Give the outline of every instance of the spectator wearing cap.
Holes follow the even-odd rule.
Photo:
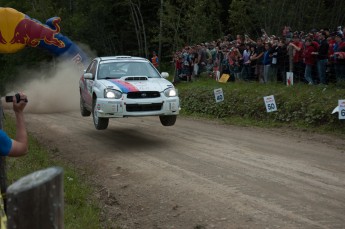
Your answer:
[[[337,34],[335,36],[335,43],[333,47],[334,53],[333,58],[337,84],[345,82],[345,59],[343,53],[344,55],[345,49],[345,43],[343,40],[343,34],[339,32],[337,32]]]
[[[320,45],[318,49],[318,52],[313,52],[313,54],[317,55],[317,67],[320,84],[324,84],[325,85],[327,84],[326,71],[328,60],[329,45],[327,41],[327,35],[325,31],[321,31],[323,32],[319,33],[319,41]]]

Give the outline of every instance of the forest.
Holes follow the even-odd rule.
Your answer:
[[[54,16],[61,17],[61,33],[68,37],[73,41],[84,45],[93,51],[94,55],[100,56],[117,55],[134,55],[148,58],[153,51],[158,52],[162,62],[169,62],[173,52],[184,46],[218,39],[228,34],[248,34],[254,38],[261,35],[260,31],[263,27],[268,34],[274,34],[280,36],[285,25],[290,26],[293,31],[308,31],[315,29],[328,28],[332,31],[338,27],[345,25],[345,5],[343,0],[281,0],[277,1],[269,0],[127,0],[105,0],[101,1],[91,0],[86,1],[76,0],[21,0],[11,1],[0,0],[0,7],[10,7],[44,23],[48,19]],[[38,49],[27,47],[23,51],[13,54],[0,54],[0,94],[4,93],[4,86],[11,76],[16,74],[18,70],[25,68],[35,68],[42,62],[51,62],[55,57],[48,53]]]

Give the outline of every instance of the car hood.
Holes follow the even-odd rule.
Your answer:
[[[173,86],[173,84],[167,80],[163,78],[158,78],[136,77],[127,77],[125,78],[115,79],[111,79],[99,80],[99,83],[101,83],[107,88],[112,88],[120,91],[124,93],[142,91],[157,91],[161,92],[168,88],[174,87]]]

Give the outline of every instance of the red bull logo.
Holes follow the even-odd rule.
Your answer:
[[[1,31],[0,32],[0,43],[5,44],[7,43],[5,39],[3,37]]]
[[[45,24],[35,19],[32,19],[28,16],[12,8],[4,7],[0,7],[0,53],[15,53],[26,47],[37,47],[45,49],[57,56],[70,57],[84,70],[84,64],[87,63],[88,59],[86,55],[79,47],[66,37],[60,33],[60,26],[59,24],[61,21],[60,17],[53,17],[48,19]]]
[[[59,23],[62,20],[59,18],[55,18],[52,22],[56,30],[54,30],[40,23],[28,18],[24,18],[26,19],[21,20],[16,27],[14,32],[14,36],[10,42],[12,44],[19,43],[28,45],[32,47],[35,47],[39,45],[42,40],[49,45],[54,45],[60,48],[65,48],[65,43],[54,36],[60,32],[60,28]]]

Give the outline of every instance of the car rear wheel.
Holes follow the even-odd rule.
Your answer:
[[[176,115],[169,115],[165,116],[159,116],[161,124],[164,126],[173,126],[175,124],[177,117]]]
[[[108,127],[109,119],[107,118],[102,118],[98,117],[98,113],[96,105],[96,100],[94,100],[93,105],[93,119],[94,125],[97,130],[103,130],[107,128]]]
[[[80,110],[81,114],[83,117],[90,116],[91,114],[91,112],[85,108],[83,98],[82,100],[82,96],[80,96]]]

